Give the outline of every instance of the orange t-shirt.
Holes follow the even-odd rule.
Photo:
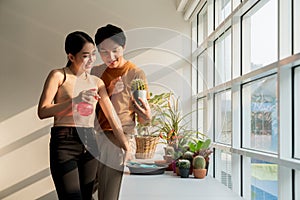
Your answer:
[[[131,81],[138,78],[144,80],[146,84],[148,85],[144,71],[131,62],[127,61],[122,68],[115,68],[113,69],[109,68],[105,65],[96,66],[92,69],[91,73],[101,78],[105,84],[106,87],[108,87],[111,81],[117,77],[121,76],[122,80],[124,84],[124,90],[119,93],[111,95],[111,101],[121,122],[124,132],[128,134],[135,134],[135,125],[136,127],[135,118],[135,114],[133,109],[133,105],[131,99]],[[109,123],[101,109],[98,105],[96,111],[97,115],[99,124],[103,130],[112,130],[112,129]],[[148,91],[148,93],[148,99],[150,96]],[[146,90],[149,90],[147,85]]]

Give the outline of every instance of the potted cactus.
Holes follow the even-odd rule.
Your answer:
[[[193,156],[194,156],[193,152],[189,151],[187,151],[183,154],[182,158],[190,161],[191,164],[192,164],[193,161]],[[190,174],[194,173],[193,172],[193,168],[192,165],[190,167],[189,175]]]
[[[184,159],[180,159],[182,160],[179,160],[179,169],[181,178],[187,178],[189,177],[189,173],[191,164],[189,160]]]
[[[207,169],[205,168],[206,166],[206,162],[204,157],[200,155],[198,155],[194,157],[193,160],[192,167],[193,165],[193,173],[195,178],[201,178],[201,179],[205,177],[206,175]]]
[[[142,104],[139,99],[139,96],[143,101],[147,101],[147,97],[146,84],[143,79],[136,78],[138,79],[133,79],[131,82],[131,88],[132,94],[137,103],[141,106],[142,106]]]

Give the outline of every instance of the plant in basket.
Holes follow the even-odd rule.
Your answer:
[[[137,127],[136,125],[138,135],[136,137],[137,150],[136,153],[136,158],[146,159],[147,158],[152,158],[155,152],[157,144],[158,144],[160,138],[159,137],[159,129],[157,126],[161,114],[161,110],[162,110],[167,106],[167,102],[166,100],[171,95],[168,93],[162,93],[157,95],[153,95],[151,92],[149,101],[148,102],[151,109],[152,117],[149,123],[145,124],[141,124],[137,122]]]

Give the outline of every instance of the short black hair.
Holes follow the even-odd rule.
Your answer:
[[[106,39],[109,38],[111,39],[118,44],[124,47],[126,42],[126,37],[123,30],[120,28],[111,24],[107,24],[106,26],[100,27],[97,31],[95,35],[95,44],[98,45]]]

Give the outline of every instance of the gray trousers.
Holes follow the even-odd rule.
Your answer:
[[[123,176],[124,168],[123,162],[124,156],[124,151],[120,147],[118,140],[114,137],[113,133],[109,131],[104,131],[106,132],[100,134],[98,140],[99,148],[100,152],[98,170],[97,174],[98,180],[98,200],[118,200]],[[135,155],[136,147],[135,138],[128,136],[128,140],[130,144],[132,150],[132,154]]]

